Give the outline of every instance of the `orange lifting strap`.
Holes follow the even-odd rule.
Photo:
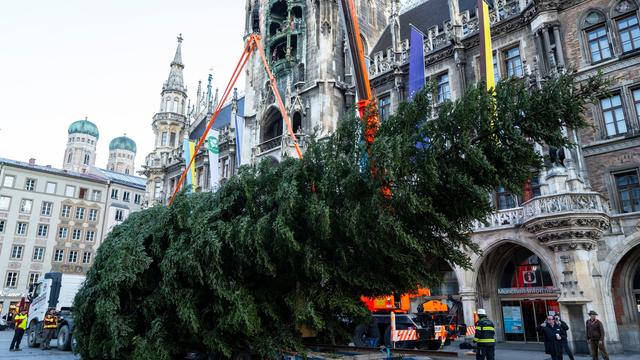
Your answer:
[[[278,90],[275,77],[273,75],[267,62],[263,47],[260,41],[262,37],[258,34],[250,34],[248,40],[229,82],[226,87],[221,99],[212,115],[204,132],[197,144],[190,160],[185,169],[182,173],[175,190],[170,199],[169,204],[170,206],[185,180],[186,175],[205,140],[217,117],[222,109],[238,78],[245,66],[250,56],[256,48],[261,59],[268,74],[272,90],[274,93],[278,106],[287,127],[288,133],[293,140],[298,158],[302,159],[302,153],[283,102]]]

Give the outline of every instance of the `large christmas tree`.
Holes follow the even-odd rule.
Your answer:
[[[228,355],[239,349],[248,349],[264,358],[282,351],[302,349],[300,327],[316,330],[321,337],[339,339],[343,329],[343,320],[367,314],[359,299],[361,295],[373,296],[431,286],[439,281],[439,273],[428,266],[437,258],[460,267],[469,267],[468,254],[479,249],[470,239],[472,221],[485,218],[492,210],[487,195],[498,185],[517,191],[542,163],[542,155],[534,150],[534,143],[569,147],[561,128],[579,128],[586,125],[582,117],[585,106],[604,85],[599,77],[577,86],[569,75],[546,81],[542,86],[530,87],[521,80],[503,81],[492,95],[474,87],[458,100],[441,105],[435,114],[431,107],[431,89],[424,90],[383,123],[368,157],[361,140],[362,126],[356,118],[345,118],[331,137],[309,144],[303,160],[287,159],[278,164],[266,162],[244,167],[215,193],[180,195],[170,207],[156,207],[134,214],[113,230],[101,246],[75,303],[77,314],[74,333],[82,359],[176,359],[187,350],[198,349]],[[392,198],[381,195],[381,185],[391,184]],[[366,167],[375,166],[375,176]]]

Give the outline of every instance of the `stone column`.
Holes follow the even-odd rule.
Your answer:
[[[542,32],[544,43],[544,54],[546,61],[547,59],[548,68],[550,71],[554,70],[555,60],[556,59],[552,59],[553,55],[551,51],[551,47],[549,33],[548,28],[544,28],[541,30]]]
[[[548,71],[546,58],[544,55],[544,50],[541,39],[539,31],[534,34],[536,47],[538,55],[538,58],[543,60],[538,62],[540,64],[542,72],[545,73]]]
[[[559,68],[565,68],[565,63],[562,44],[560,37],[560,33],[558,24],[553,27],[555,45],[557,60],[557,64]]]

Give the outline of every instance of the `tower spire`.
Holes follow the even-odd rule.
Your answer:
[[[176,90],[180,91],[185,92],[184,84],[183,75],[184,64],[182,63],[181,46],[183,39],[180,33],[177,39],[178,43],[173,61],[171,63],[171,68],[169,76],[167,81],[164,86],[164,90]]]

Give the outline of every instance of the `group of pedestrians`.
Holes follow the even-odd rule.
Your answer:
[[[28,317],[26,308],[22,308],[14,318],[15,329],[14,336],[10,345],[10,351],[23,351],[20,347],[22,339],[27,327]],[[57,327],[58,319],[54,309],[50,309],[45,316],[43,323],[43,335],[42,350],[50,350],[50,342],[55,334]]]
[[[544,338],[545,353],[550,355],[552,360],[562,360],[565,353],[570,360],[574,360],[574,356],[568,344],[567,337],[568,325],[555,313],[550,313],[546,320],[536,328],[537,332]],[[478,320],[475,325],[475,335],[473,340],[476,345],[476,360],[495,360],[495,330],[493,322],[487,318],[485,309],[478,309]],[[602,322],[597,319],[597,313],[592,310],[588,312],[589,318],[585,323],[587,339],[589,344],[593,360],[598,360],[601,354],[604,360],[609,360],[604,343],[604,328]]]

